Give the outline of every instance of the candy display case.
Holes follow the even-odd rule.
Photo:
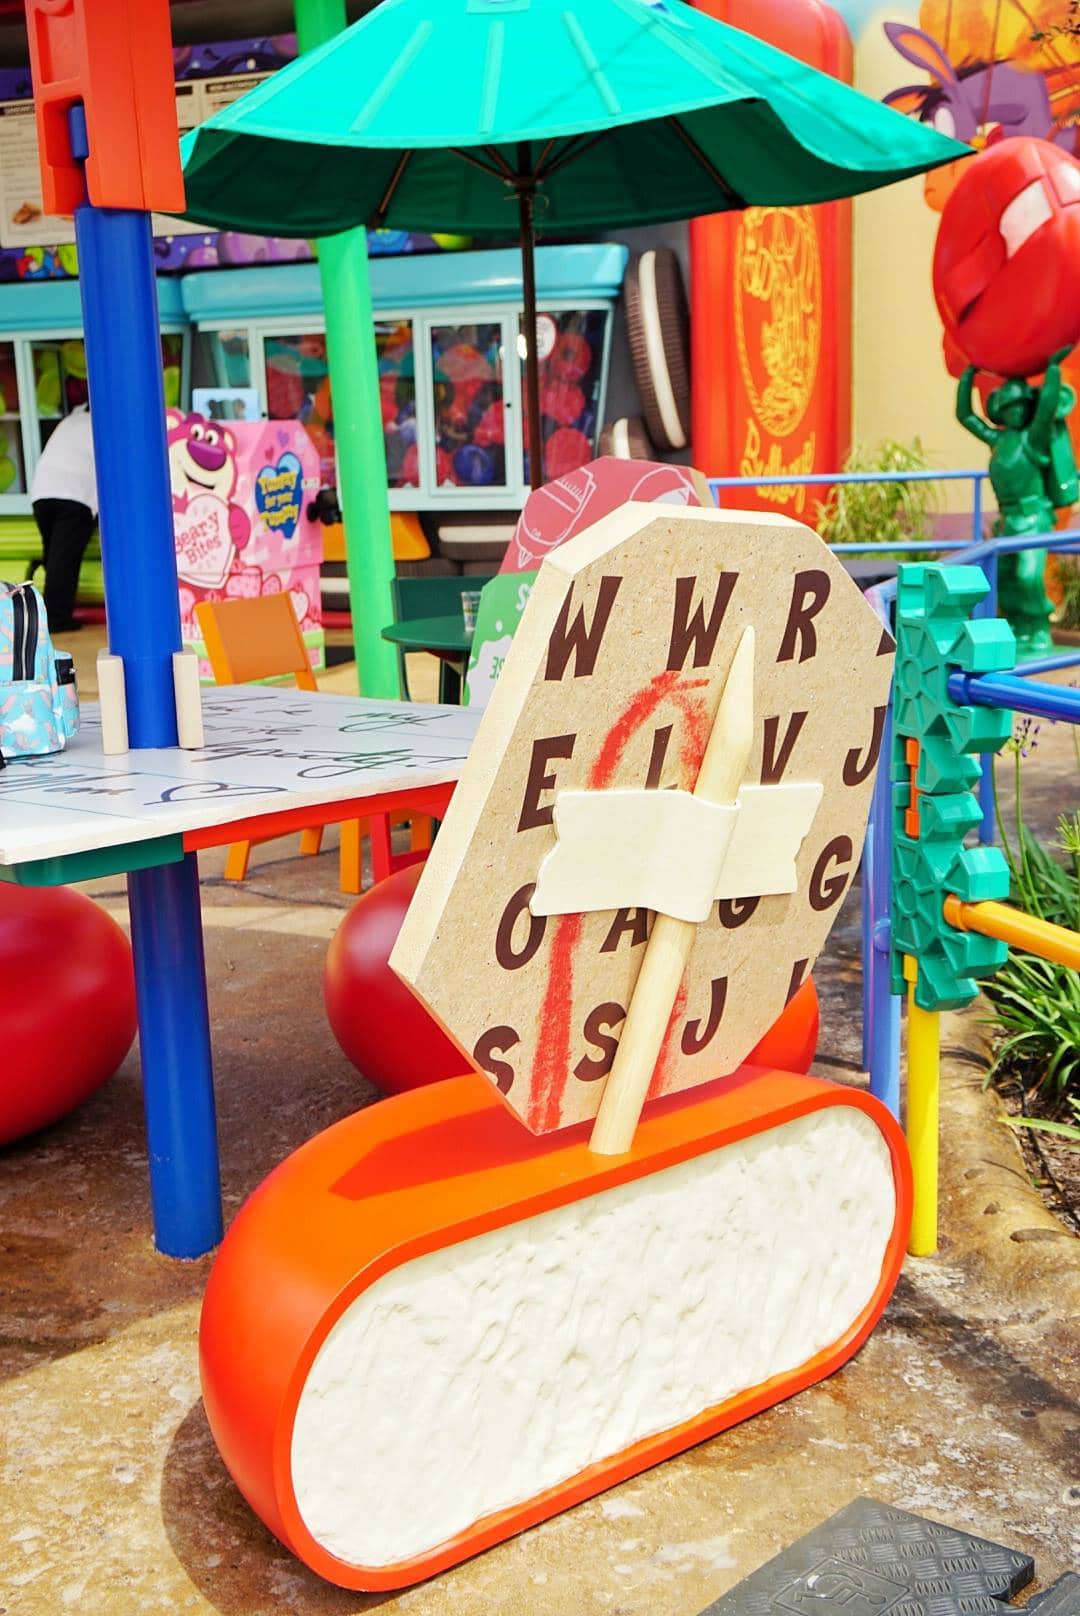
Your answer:
[[[522,294],[520,256],[516,249],[372,258],[371,277],[390,508],[454,521],[506,512],[510,527],[529,490],[528,458],[524,447]],[[314,263],[290,262],[157,277],[166,403],[181,412],[189,407],[192,387],[253,388],[269,422],[302,427],[317,461],[317,485],[336,488],[337,471],[329,372],[318,269]],[[0,577],[20,581],[40,548],[28,491],[34,467],[54,424],[87,396],[77,280],[0,284]],[[618,243],[540,248],[536,259],[540,305],[537,326],[546,478],[563,475],[594,458],[604,416],[613,317],[629,255]],[[102,600],[100,554],[95,537],[81,570],[80,601],[93,604]]]
[[[520,255],[515,250],[499,250],[371,261],[371,272],[390,507],[395,510],[483,511],[519,509],[529,491],[528,466],[524,445]],[[314,265],[292,264],[183,278],[183,303],[194,326],[193,385],[255,387],[271,420],[300,420],[320,455],[322,482],[336,484],[332,409],[318,275]],[[612,318],[627,260],[626,249],[616,244],[542,248],[536,255],[540,308],[537,326],[546,477],[561,475],[594,457],[604,413]]]
[[[0,517],[31,516],[29,485],[39,456],[55,424],[74,407],[87,401],[86,368],[78,285],[75,280],[0,285],[0,436]],[[178,281],[161,278],[157,283],[166,402],[178,406],[187,395],[190,333]],[[4,530],[0,523],[0,555],[4,547]],[[12,524],[13,534],[26,525]],[[122,415],[122,400],[116,410]]]
[[[36,462],[56,422],[87,397],[85,354],[77,280],[0,284],[0,580],[19,583],[41,553],[40,535],[33,517],[29,490]],[[159,279],[158,292],[166,402],[177,405],[187,396],[190,331],[178,280]],[[95,533],[80,572],[79,599],[82,604],[99,605],[104,597],[99,541]],[[123,404],[118,400],[117,415],[122,418]]]

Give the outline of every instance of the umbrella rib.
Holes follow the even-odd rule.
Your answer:
[[[465,162],[479,169],[491,177],[501,180],[514,177],[511,170],[506,174],[499,168],[481,159],[468,150],[460,147],[450,147],[451,152]]]
[[[549,156],[558,142],[558,136],[553,136],[545,143],[535,164],[533,176],[535,180],[539,181],[545,173],[545,166]]]
[[[670,116],[664,120],[674,131],[707,175],[727,197],[734,207],[741,208],[746,207],[746,199],[730,185],[713,162],[701,148],[677,117]]]
[[[610,129],[603,129],[590,135],[580,135],[573,137],[552,162],[545,167],[538,167],[535,176],[538,182],[544,181],[578,158],[583,156],[596,145],[608,138],[614,131]]]
[[[513,181],[519,177],[502,153],[496,147],[488,145],[483,148],[485,154],[497,168],[504,178]]]
[[[411,158],[414,154],[412,149],[405,149],[394,169],[387,188],[374,212],[373,217],[375,226],[379,227],[384,223],[389,206]]]

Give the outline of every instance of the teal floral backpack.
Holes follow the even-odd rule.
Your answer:
[[[79,726],[78,696],[73,660],[67,652],[58,652],[52,644],[43,599],[32,583],[11,587],[0,583],[0,763],[62,751]]]

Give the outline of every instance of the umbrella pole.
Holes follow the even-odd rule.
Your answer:
[[[537,303],[535,269],[535,179],[528,171],[529,154],[528,143],[523,143],[520,177],[517,186],[519,206],[523,285],[524,328],[526,341],[526,416],[531,488],[536,490],[543,482],[543,449],[541,429],[539,361],[537,349]]]

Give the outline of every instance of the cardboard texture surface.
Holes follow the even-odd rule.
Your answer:
[[[439,837],[390,961],[534,1133],[543,1133],[595,1116],[647,940],[651,915],[642,908],[538,918],[528,908],[541,862],[554,845],[553,806],[556,791],[693,786],[721,690],[744,626],[755,627],[755,739],[746,784],[822,783],[823,799],[796,860],[797,890],[787,895],[722,901],[700,927],[650,1093],[674,1092],[734,1070],[773,1022],[813,966],[857,867],[888,701],[893,645],[837,560],[809,529],[783,518],[693,508],[671,513],[631,503],[550,554],[541,570]]]

